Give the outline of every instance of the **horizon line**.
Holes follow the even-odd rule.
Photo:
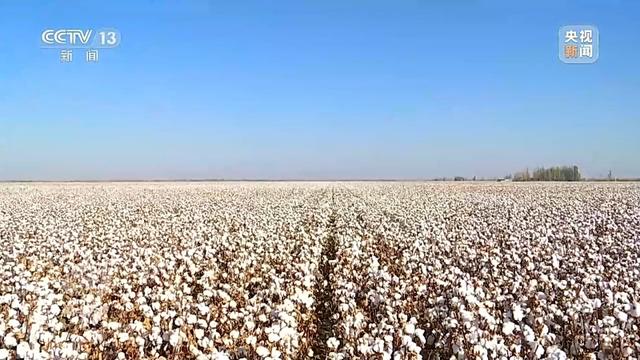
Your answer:
[[[215,179],[217,178],[191,179],[182,178],[176,179],[77,179],[55,180],[25,179],[0,179],[0,183],[94,183],[143,182],[442,182],[446,181],[455,182],[483,182],[505,180],[505,177],[481,178],[465,178],[462,180],[455,180],[455,177],[438,177],[434,178],[325,178],[327,179],[311,178],[307,179],[301,178],[243,178]],[[598,181],[613,182],[620,181],[624,182],[633,181],[640,181],[640,178],[634,177],[609,179],[600,177],[594,177],[576,181],[512,181],[515,182],[571,182]]]

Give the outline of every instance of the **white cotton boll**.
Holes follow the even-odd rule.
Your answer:
[[[256,336],[251,335],[247,337],[245,341],[247,345],[251,345],[252,346],[256,344],[257,343],[257,339]]]
[[[75,344],[82,343],[86,341],[82,336],[75,334],[71,334],[70,337],[71,342]]]
[[[339,306],[339,311],[345,313],[343,312],[348,312],[349,310],[349,305],[345,303],[341,303]]]
[[[53,304],[50,309],[50,314],[54,316],[58,316],[61,312],[61,311],[60,307],[56,304]]]
[[[592,299],[591,302],[594,309],[597,309],[601,307],[602,305],[602,301],[598,298],[594,298],[596,299]]]
[[[143,347],[145,343],[145,339],[143,337],[139,336],[138,335],[135,339],[136,344],[140,347]]]
[[[187,318],[187,324],[192,325],[198,322],[196,321],[198,320],[196,316],[192,314],[190,314]]]
[[[194,330],[194,334],[197,339],[200,339],[204,337],[204,330],[200,328]]]
[[[264,358],[270,355],[270,351],[265,347],[263,346],[259,346],[256,348],[256,352],[259,356]]]
[[[94,302],[95,296],[92,294],[90,293],[85,296],[85,303],[90,304]]]
[[[280,340],[280,338],[279,334],[275,333],[270,333],[268,336],[268,341],[272,343],[274,343]]]
[[[0,349],[0,360],[5,360],[9,358],[10,354],[8,350],[4,349]]]
[[[181,327],[184,323],[183,319],[179,317],[174,320],[174,325],[178,327]]]
[[[197,305],[200,315],[204,316],[208,314],[210,310],[209,306],[208,306],[205,304],[201,303]]]
[[[280,338],[285,340],[286,341],[290,340],[291,338],[295,337],[296,333],[295,329],[288,327],[284,327],[280,330],[279,334]]]
[[[14,319],[12,319],[8,321],[8,325],[12,328],[14,329],[18,329],[21,325],[21,324],[18,320]]]
[[[16,351],[16,353],[19,359],[25,359],[27,356],[30,350],[30,347],[28,343],[23,341],[17,346]]]
[[[546,337],[549,333],[549,329],[547,325],[543,325],[542,328],[542,330],[540,332],[540,336],[542,337]]]
[[[180,340],[180,338],[179,331],[172,331],[169,337],[169,342],[173,347],[177,346]]]
[[[457,326],[459,325],[457,320],[453,318],[449,318],[445,320],[445,324],[447,328],[452,329],[459,327]],[[491,319],[492,317],[486,313],[487,314],[486,317],[487,319]]]
[[[201,346],[206,349],[210,348],[214,346],[214,342],[209,337],[205,337],[200,340],[200,342]]]
[[[403,322],[403,323],[408,321],[408,316],[404,313],[400,313],[399,315],[398,313],[398,319],[401,321],[399,322]]]
[[[493,351],[491,352],[495,352],[497,347],[497,342],[495,338],[491,338],[493,339],[484,342],[484,347],[487,349]]]
[[[141,311],[142,311],[144,316],[148,318],[150,318],[154,316],[154,314],[152,308],[148,305],[145,304],[140,307]]]
[[[611,327],[615,325],[615,318],[611,316],[605,316],[602,321],[605,326],[609,326]]]
[[[410,323],[406,323],[404,327],[404,331],[406,334],[413,335],[415,332],[415,326],[413,323],[409,322]]]
[[[469,311],[464,310],[462,311],[461,312],[461,317],[464,323],[468,323],[473,322],[474,318],[474,317],[473,313]]]
[[[120,323],[116,322],[109,322],[105,324],[105,327],[110,330],[114,331],[120,329],[121,325]]]
[[[117,334],[118,341],[123,342],[127,342],[129,339],[129,334],[125,332],[121,332]]]
[[[327,341],[327,345],[330,349],[335,350],[337,349],[340,343],[340,341],[334,337],[330,337]]]
[[[9,348],[13,348],[17,346],[17,341],[13,335],[14,334],[7,334],[4,338],[4,345]]]
[[[524,313],[521,307],[517,304],[512,307],[512,311],[513,319],[518,322],[520,322],[524,317]]]
[[[465,340],[471,344],[475,344],[479,342],[479,336],[478,329],[474,327],[473,327],[469,329],[469,330],[465,335]],[[431,337],[431,335],[429,338],[430,341]]]
[[[535,334],[532,328],[525,324],[522,330],[526,340],[530,342],[533,342],[535,339]]]
[[[508,336],[513,334],[513,332],[516,328],[516,325],[513,323],[509,321],[508,321],[503,324],[502,333]]]
[[[229,360],[231,359],[227,353],[225,352],[219,352],[215,354],[213,358],[215,360]]]
[[[95,326],[95,325],[99,324],[102,319],[102,312],[100,311],[94,311],[91,315],[89,320],[90,324]]]
[[[615,311],[615,317],[621,322],[627,322],[628,318],[628,316],[625,312],[619,311]]]
[[[547,358],[549,360],[566,360],[567,356],[565,352],[556,347],[549,347],[551,348],[547,349],[549,354]]]
[[[153,335],[159,335],[161,331],[161,328],[157,326],[153,326],[155,327],[152,327],[151,332]]]
[[[275,359],[279,359],[282,353],[278,350],[279,349],[274,348],[271,351],[271,358]]]
[[[543,346],[537,343],[533,343],[536,344],[531,347],[535,349],[535,354],[536,358],[541,358],[544,354],[545,350]]]
[[[408,344],[412,342],[411,337],[407,335],[403,335],[402,338],[402,346],[406,347]]]
[[[357,345],[357,351],[364,355],[370,355],[372,350],[369,344],[365,343],[361,343]]]
[[[130,325],[131,330],[132,330],[136,333],[142,333],[145,329],[144,323],[141,322],[136,320],[131,324]]]

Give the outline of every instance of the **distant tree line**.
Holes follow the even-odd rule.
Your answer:
[[[515,173],[512,177],[513,181],[580,181],[582,178],[578,166],[554,166],[556,167],[545,168],[543,167],[535,169],[531,174],[528,169],[527,170]]]

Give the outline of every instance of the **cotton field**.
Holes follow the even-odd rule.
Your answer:
[[[640,351],[640,183],[507,183],[289,182],[225,183],[0,183],[0,360],[7,359],[582,359],[639,359]]]

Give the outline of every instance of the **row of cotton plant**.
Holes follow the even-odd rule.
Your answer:
[[[264,187],[237,185],[204,186],[175,184],[53,185],[11,186],[2,189],[0,200],[3,218],[0,227],[2,259],[0,266],[0,358],[67,358],[71,359],[114,358],[280,359],[305,357],[312,348],[315,303],[316,277],[329,209],[322,204],[327,192],[312,185],[301,189],[276,185]]]
[[[343,187],[343,222],[338,230],[341,235],[334,289],[339,314],[335,334],[333,358],[390,358],[545,358],[550,359],[583,358],[613,359],[638,357],[640,353],[640,235],[640,189],[638,185],[560,184],[489,185],[485,184],[422,184],[408,185],[389,184],[349,185]]]

